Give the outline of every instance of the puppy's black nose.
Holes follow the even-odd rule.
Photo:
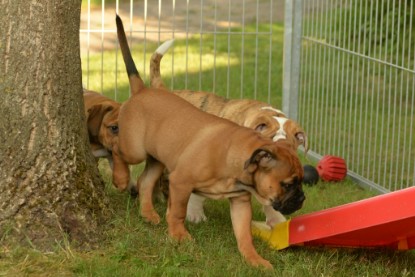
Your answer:
[[[288,215],[296,211],[301,208],[304,201],[306,197],[305,196],[302,190],[298,189],[295,192],[288,197],[281,201],[277,200],[272,203],[272,207],[276,210],[280,212],[285,215]]]
[[[293,202],[285,203],[277,210],[279,211],[283,214],[285,215],[289,215],[289,214],[293,213],[301,208],[302,206],[303,201],[297,201]]]
[[[273,209],[277,211],[281,211],[280,210],[282,207],[282,202],[278,201],[274,201],[272,204]]]

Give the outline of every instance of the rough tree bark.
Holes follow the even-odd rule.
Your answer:
[[[89,150],[87,132],[84,120],[81,67],[79,43],[80,10],[81,0],[38,0],[34,1],[16,0],[2,0],[0,6],[0,192],[0,243],[6,243],[5,238],[18,242],[28,241],[40,249],[48,249],[63,238],[74,240],[85,246],[93,245],[94,241],[98,237],[99,227],[108,214],[107,199],[104,193],[104,186]]]

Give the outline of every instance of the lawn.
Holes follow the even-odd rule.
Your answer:
[[[378,249],[371,250],[331,248],[293,247],[280,251],[273,250],[264,242],[255,237],[254,243],[259,253],[274,265],[274,271],[268,272],[248,266],[238,252],[231,225],[228,202],[208,200],[204,208],[209,221],[198,224],[185,224],[195,241],[180,244],[171,241],[167,235],[167,227],[165,219],[157,226],[143,222],[139,216],[137,202],[126,193],[119,193],[111,184],[105,160],[100,167],[107,184],[106,191],[112,202],[114,209],[112,220],[108,222],[108,229],[106,238],[96,250],[85,252],[74,249],[70,243],[64,242],[57,243],[55,252],[42,253],[34,249],[25,249],[18,247],[2,248],[0,254],[0,276],[414,276],[413,260],[415,256],[415,252],[400,252]],[[313,186],[305,186],[307,198],[303,208],[291,216],[294,216],[370,197],[372,193],[361,188],[349,181],[338,183],[328,183],[320,182]],[[254,209],[254,219],[259,220],[265,219],[257,202],[253,199]],[[161,215],[165,214],[166,204],[158,200],[155,207]],[[140,167],[135,173],[139,173]]]
[[[165,216],[159,225],[155,226],[144,222],[138,214],[138,202],[126,193],[119,193],[112,185],[106,161],[102,161],[99,166],[106,184],[106,191],[113,207],[113,215],[107,226],[106,237],[97,249],[88,252],[78,250],[67,241],[57,242],[55,251],[43,253],[34,248],[29,249],[7,244],[6,238],[1,238],[0,259],[0,276],[415,276],[415,251],[399,252],[381,249],[349,249],[316,247],[293,247],[280,251],[273,250],[264,242],[255,237],[254,243],[259,254],[270,261],[274,266],[274,271],[265,271],[248,266],[239,253],[231,224],[228,201],[207,200],[205,208],[208,221],[198,224],[185,223],[194,241],[178,244],[168,238]],[[257,98],[264,101],[268,100],[278,108],[281,104],[282,56],[283,27],[278,24],[272,27],[276,34],[273,42],[272,95],[268,94],[268,56],[260,56],[257,70],[253,60],[255,53],[255,38],[245,38],[245,65],[242,70],[240,63],[240,38],[235,37],[236,42],[231,50],[227,49],[226,41],[217,42],[216,77],[212,74],[212,56],[203,57],[202,90],[212,90],[213,86],[219,94],[235,98],[244,97],[254,98],[255,85],[251,78],[255,71],[260,78],[257,87]],[[367,198],[376,194],[361,188],[349,180],[337,183],[320,182],[313,186],[305,186],[306,200],[303,208],[290,216],[295,216]],[[175,64],[174,75],[171,74],[171,56],[167,54],[163,62],[162,74],[166,83],[169,87],[173,76],[175,89],[185,87],[198,89],[200,76],[198,71],[199,37],[192,37],[187,41],[176,41],[174,50]],[[103,53],[105,62],[102,68],[102,54],[91,55],[89,81],[90,87],[113,98],[115,74],[119,75],[117,99],[123,102],[128,96],[128,83],[120,55],[111,50]],[[136,44],[132,51],[138,67],[142,72],[141,46]],[[254,220],[264,220],[259,204],[253,199]],[[188,43],[190,73],[184,73],[186,61],[183,54]],[[161,215],[165,215],[166,203],[158,200],[155,207]],[[206,54],[213,49],[209,41],[212,37],[206,36],[204,45]],[[270,46],[265,39],[259,39],[259,44],[266,49]],[[134,176],[139,175],[143,165],[134,167]],[[241,70],[246,82],[241,87],[240,76]],[[118,71],[114,70],[116,54],[118,56]],[[301,155],[304,164],[311,162]],[[229,73],[226,67],[229,62],[232,66]],[[156,44],[147,47],[156,49]],[[147,59],[152,55],[148,52]],[[226,90],[230,86],[232,91]],[[270,26],[261,26],[266,29]]]

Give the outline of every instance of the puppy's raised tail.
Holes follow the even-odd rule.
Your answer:
[[[165,42],[157,48],[155,52],[153,54],[150,61],[150,81],[151,87],[156,88],[165,88],[165,86],[162,80],[160,72],[160,62],[163,56],[173,44],[174,40],[174,39]]]
[[[134,62],[129,48],[121,18],[117,14],[116,16],[117,34],[122,54],[129,80],[131,90],[131,94],[135,94],[142,90],[145,86],[143,81],[140,76]]]

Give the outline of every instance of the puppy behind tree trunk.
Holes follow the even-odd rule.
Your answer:
[[[120,110],[121,104],[96,92],[92,91],[84,90],[83,96],[84,98],[84,105],[90,144],[92,153],[95,159],[106,158],[112,171],[113,168],[113,160],[112,153],[114,146],[117,142],[118,128],[118,115]],[[135,187],[135,183],[129,182],[129,188]],[[136,190],[131,190],[133,196]]]

